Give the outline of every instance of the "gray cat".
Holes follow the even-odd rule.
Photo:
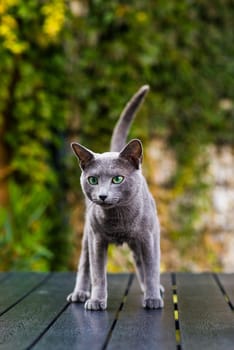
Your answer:
[[[141,170],[141,166],[143,154],[141,141],[134,139],[125,145],[129,128],[137,110],[143,101],[144,97],[149,90],[149,86],[143,86],[132,98],[123,111],[113,133],[111,143],[111,151],[101,154],[95,153],[77,143],[71,143],[73,151],[78,158],[82,172],[81,177],[81,185],[86,201],[86,219],[82,244],[82,248],[76,282],[74,290],[66,299],[71,302],[85,302],[85,310],[105,310],[107,306],[107,288],[106,267],[107,249],[109,243],[121,244],[125,241],[133,252],[137,274],[141,288],[144,294],[143,307],[150,309],[163,308],[163,301],[160,294],[160,229],[154,201]]]

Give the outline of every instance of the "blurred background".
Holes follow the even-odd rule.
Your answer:
[[[177,1],[105,0],[5,0],[0,2],[0,270],[33,270],[38,271],[75,269],[80,251],[84,214],[83,196],[79,184],[80,171],[77,162],[70,149],[69,143],[76,140],[97,152],[108,151],[111,132],[125,104],[141,85],[150,84],[151,90],[135,121],[130,137],[138,137],[144,142],[144,172],[157,203],[161,225],[161,270],[194,271],[214,270],[219,271],[234,271],[234,66],[234,4],[232,0],[183,0]],[[125,246],[116,248],[111,246],[109,250],[108,270],[114,272],[133,269],[131,254]]]

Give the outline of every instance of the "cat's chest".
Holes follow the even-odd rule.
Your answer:
[[[93,215],[93,219],[91,220],[93,229],[101,235],[111,243],[122,244],[129,241],[133,237],[135,233],[135,221],[132,217],[131,213],[126,210],[125,212],[121,211],[122,212],[118,211],[114,213],[110,213],[105,215]]]

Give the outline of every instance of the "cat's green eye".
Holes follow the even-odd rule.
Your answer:
[[[97,185],[98,183],[98,178],[95,176],[90,176],[89,178],[88,176],[88,181],[90,185]]]
[[[119,175],[112,178],[112,183],[115,184],[119,184],[123,182],[124,178],[124,176]]]

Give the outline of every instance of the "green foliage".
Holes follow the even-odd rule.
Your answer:
[[[75,93],[79,106],[83,139],[96,149],[106,147],[112,127],[126,101],[139,86],[148,82],[152,90],[150,95],[136,126],[138,135],[145,135],[149,132],[167,136],[169,143],[176,148],[179,161],[183,162],[185,144],[191,155],[196,155],[200,143],[228,141],[232,141],[231,117],[233,117],[233,107],[225,110],[222,103],[223,99],[233,100],[233,44],[233,31],[230,30],[234,11],[232,2],[227,0],[216,0],[210,4],[205,1],[193,2],[183,1],[177,2],[134,1],[126,4],[121,1],[110,2],[92,1],[87,11],[87,16],[76,18],[72,29],[77,32],[75,47],[78,59],[74,69],[79,86]],[[99,141],[100,133],[104,139],[103,146]]]
[[[34,187],[32,190],[32,186],[23,189],[14,183],[10,184],[11,202],[11,212],[5,210],[1,207],[0,216],[0,227],[2,227],[4,231],[0,238],[1,258],[1,270],[6,270],[10,265],[12,269],[29,270],[48,270],[49,266],[49,262],[52,258],[52,254],[46,247],[46,238],[44,233],[49,231],[51,228],[51,220],[45,215],[46,213],[47,203],[51,201],[49,197],[50,194],[40,190],[40,186]],[[30,197],[28,194],[28,189],[30,189]]]
[[[77,139],[95,151],[104,151],[108,149],[111,131],[125,103],[142,84],[150,84],[151,91],[129,136],[143,138],[145,145],[151,137],[161,137],[175,150],[178,165],[177,172],[167,185],[169,196],[175,205],[168,204],[170,215],[166,229],[169,239],[176,242],[181,251],[189,249],[203,235],[196,227],[198,218],[208,205],[206,201],[207,186],[204,176],[208,163],[204,153],[205,146],[209,143],[233,143],[234,55],[233,19],[234,9],[232,0],[196,1],[128,1],[74,0],[66,2],[62,0],[43,1],[31,0],[6,0],[0,4],[0,156],[4,155],[0,161],[0,192],[4,185],[9,193],[9,203],[0,210],[0,243],[5,262],[0,268],[39,269],[61,269],[66,268],[69,244],[69,230],[66,215],[68,211],[67,200],[74,206],[74,189],[78,188],[78,178],[77,164],[66,152],[67,133],[73,139]]]
[[[0,228],[2,236],[1,244],[7,253],[13,251],[6,260],[5,268],[29,268],[36,269],[63,268],[66,258],[66,248],[68,240],[65,227],[65,212],[60,210],[65,199],[63,188],[64,184],[63,161],[60,155],[64,143],[63,134],[66,124],[68,79],[66,73],[66,58],[62,42],[65,32],[64,26],[65,10],[64,1],[52,1],[47,4],[36,0],[24,1],[9,1],[0,6],[1,21],[0,28],[0,53],[1,57],[0,66],[1,79],[0,86],[1,97],[0,106],[0,116],[1,126],[5,131],[1,146],[11,169],[11,179],[12,185],[9,191],[10,202],[5,210]],[[60,252],[63,248],[64,254],[52,254],[52,252]]]

